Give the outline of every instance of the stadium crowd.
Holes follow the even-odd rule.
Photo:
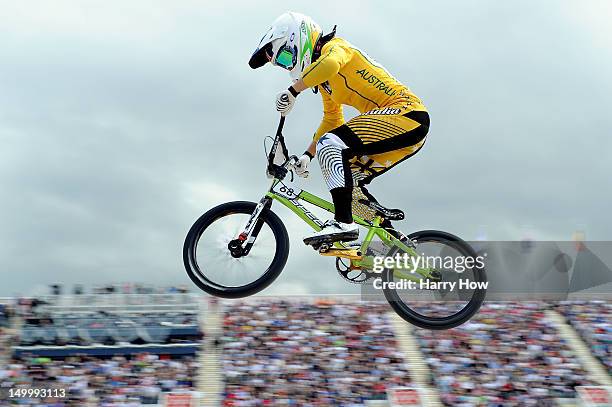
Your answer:
[[[426,360],[432,371],[434,383],[440,391],[443,403],[448,406],[553,406],[555,398],[575,398],[575,386],[590,384],[585,373],[572,353],[552,325],[545,317],[542,303],[487,303],[471,321],[450,331],[434,331],[416,330]]]
[[[612,303],[603,301],[592,301],[588,302],[584,301],[567,301],[561,303],[556,307],[558,311],[562,313],[582,338],[590,347],[592,352],[604,365],[612,377]]]
[[[54,360],[43,357],[26,357],[10,360],[6,367],[0,367],[0,388],[24,388],[39,387],[59,389],[66,389],[68,397],[61,399],[40,399],[20,400],[20,404],[31,405],[43,405],[56,407],[92,405],[106,407],[132,407],[144,404],[159,404],[163,392],[193,389],[193,379],[196,375],[197,366],[194,357],[185,357],[178,359],[170,359],[151,354],[140,354],[130,358],[118,356],[106,359],[84,356],[76,356],[61,360]],[[0,406],[8,405],[0,401]]]
[[[312,406],[361,406],[366,399],[385,399],[387,386],[409,385],[410,379],[408,370],[398,349],[387,317],[388,305],[331,304],[324,301],[316,303],[277,301],[268,302],[248,305],[239,302],[231,306],[225,314],[223,335],[220,339],[221,357],[225,387],[225,406],[254,406],[271,405]]]
[[[206,344],[218,347],[224,388],[223,401],[225,407],[282,405],[299,406],[363,406],[365,400],[386,399],[388,387],[410,386],[410,373],[397,344],[388,315],[391,311],[386,303],[339,303],[327,301],[263,300],[225,303],[222,334]],[[431,383],[439,389],[443,403],[448,406],[473,407],[553,406],[555,398],[576,398],[575,386],[593,384],[544,312],[549,307],[563,314],[612,374],[611,350],[612,306],[609,302],[567,302],[552,304],[537,302],[485,303],[470,322],[449,331],[413,330],[432,373]],[[0,387],[9,388],[49,385],[69,389],[69,397],[53,404],[43,400],[26,402],[27,405],[46,405],[55,407],[92,405],[110,407],[161,403],[161,394],[170,390],[192,390],[198,367],[194,356],[171,357],[152,354],[134,354],[130,356],[87,356],[81,353],[58,359],[30,355],[28,347],[20,356],[0,355]],[[202,341],[196,314],[192,311],[140,311],[118,313],[95,311],[73,315],[69,312],[40,312],[37,305],[26,301],[15,308],[23,317],[20,342],[9,338],[14,345],[45,345],[46,340],[58,345],[106,343],[111,332],[114,346],[144,343],[172,344]],[[3,330],[13,312],[10,307],[0,307],[0,343]],[[436,312],[435,306],[429,304],[430,312]]]

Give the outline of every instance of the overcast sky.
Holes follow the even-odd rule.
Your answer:
[[[290,84],[287,72],[269,66],[253,72],[246,61],[272,20],[285,10],[287,2],[179,1],[41,1],[0,1],[0,295],[36,293],[52,282],[93,284],[134,280],[156,284],[190,284],[182,267],[181,250],[186,231],[199,215],[216,204],[235,199],[257,201],[269,186],[264,174],[263,135],[273,133],[277,122],[273,96]],[[612,66],[612,4],[607,1],[448,1],[361,2],[309,2],[310,9],[295,10],[311,15],[327,32],[337,23],[339,35],[370,54],[422,98],[431,113],[432,127],[423,151],[372,184],[371,190],[384,205],[404,208],[408,218],[400,224],[405,232],[428,228],[443,229],[466,238],[568,240],[576,230],[584,231],[588,240],[611,240]],[[318,257],[300,241],[309,229],[294,218],[284,217],[293,245],[284,275],[266,293],[331,293],[345,286],[334,270],[332,259]],[[285,135],[293,152],[302,153],[321,117],[320,96],[305,91],[288,118]],[[303,185],[312,192],[327,195],[318,167],[314,162],[312,176]],[[277,204],[276,213],[287,215]]]

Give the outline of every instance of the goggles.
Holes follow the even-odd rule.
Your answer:
[[[291,47],[285,44],[281,46],[274,59],[273,64],[281,67],[285,69],[290,70],[296,65],[297,61],[297,48],[295,45]]]

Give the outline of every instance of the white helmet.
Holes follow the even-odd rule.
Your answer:
[[[322,33],[321,27],[309,17],[295,12],[286,12],[277,18],[263,37],[249,61],[250,67],[254,69],[261,67],[269,61],[273,64],[289,70],[293,80],[299,80],[305,68],[311,64],[315,46]]]

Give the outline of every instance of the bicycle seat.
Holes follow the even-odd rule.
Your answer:
[[[358,202],[365,205],[374,210],[377,215],[389,220],[403,220],[405,215],[403,211],[399,209],[390,209],[383,206],[377,202],[371,201],[364,199],[359,199]]]

